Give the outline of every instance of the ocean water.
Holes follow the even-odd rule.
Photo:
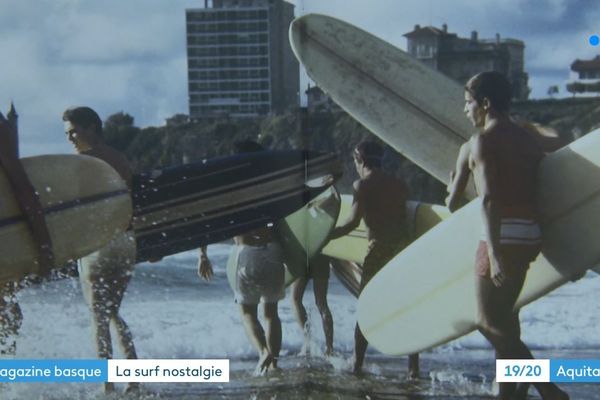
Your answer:
[[[252,372],[258,356],[245,335],[224,268],[231,245],[219,244],[208,247],[215,271],[212,282],[201,281],[196,275],[197,253],[192,251],[167,258],[157,263],[138,265],[122,306],[121,313],[132,329],[139,358],[230,358],[231,382],[224,384],[144,384],[140,395],[123,397],[119,383],[117,394],[103,395],[99,384],[31,384],[13,383],[0,385],[0,399],[106,399],[129,398],[160,399],[198,398],[313,399],[477,399],[494,398],[494,362],[492,349],[477,332],[421,354],[421,378],[413,382],[406,379],[406,358],[386,356],[369,347],[363,376],[356,377],[349,373],[349,361],[353,346],[353,331],[356,318],[356,301],[331,273],[328,299],[334,320],[334,356],[328,359],[323,356],[324,338],[310,283],[304,297],[312,328],[310,344],[304,347],[304,336],[293,316],[289,294],[279,305],[283,334],[280,370],[264,377],[253,377]],[[600,276],[590,272],[580,281],[567,284],[545,297],[524,308],[521,314],[523,338],[538,358],[600,358],[600,300],[597,295],[600,288]],[[84,303],[77,279],[66,279],[32,286],[18,293],[25,320],[18,341],[16,358],[51,358],[55,359],[95,358],[90,314]],[[599,386],[592,384],[561,385],[575,399],[600,399]],[[538,398],[533,388],[529,395]]]

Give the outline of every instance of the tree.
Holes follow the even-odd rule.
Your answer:
[[[559,93],[559,88],[557,85],[553,85],[549,87],[547,91],[548,97],[549,95],[552,99],[554,96],[554,95]]]
[[[566,87],[567,91],[573,94],[573,97],[575,97],[576,93],[583,93],[585,90],[585,86],[583,83],[579,82],[574,82],[566,85]]]
[[[111,115],[104,121],[104,127],[103,134],[105,142],[110,145],[121,151],[126,152],[133,139],[137,136],[140,131],[140,128],[134,126],[134,118],[130,115],[122,111]]]

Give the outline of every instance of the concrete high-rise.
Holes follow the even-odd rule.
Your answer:
[[[205,0],[205,8],[186,9],[189,112],[191,119],[213,118],[218,116],[245,117],[278,113],[299,105],[299,65],[291,50],[288,38],[288,27],[294,16],[294,5],[282,0]]]

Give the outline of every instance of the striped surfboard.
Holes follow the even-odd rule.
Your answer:
[[[138,247],[138,261],[151,260],[224,240],[285,217],[300,208],[332,184],[325,178],[331,175],[335,179],[341,175],[341,167],[335,155],[297,150],[285,151],[265,151],[211,159],[184,165],[157,170],[136,176],[133,184],[134,225]]]

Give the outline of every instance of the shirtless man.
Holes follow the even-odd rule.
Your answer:
[[[540,253],[541,235],[536,219],[535,193],[537,168],[544,154],[531,132],[512,122],[508,114],[511,96],[510,84],[504,76],[497,72],[484,72],[471,78],[465,86],[465,115],[480,132],[461,147],[455,170],[451,175],[447,205],[452,212],[456,209],[471,173],[482,205],[483,236],[477,251],[475,268],[479,317],[479,331],[488,339],[495,349],[497,359],[532,359],[532,354],[520,338],[518,311],[513,309],[524,283],[529,264]],[[525,399],[528,385],[517,385],[513,383],[501,383],[499,397],[503,399]],[[552,383],[534,383],[543,399],[568,399],[567,395]]]
[[[329,279],[330,275],[329,270],[329,259],[325,256],[319,254],[312,259],[308,267],[307,275],[299,278],[292,283],[292,304],[297,320],[301,327],[305,332],[306,340],[308,340],[309,332],[309,327],[307,324],[307,314],[302,302],[303,297],[309,279],[313,279],[313,289],[315,302],[318,310],[321,316],[326,343],[325,355],[329,356],[333,354],[333,319],[327,301],[327,295]]]
[[[33,235],[38,251],[38,274],[47,277],[54,262],[51,241],[38,195],[30,182],[18,157],[18,142],[16,126],[11,125],[0,112],[0,167],[6,175],[13,190],[18,203],[25,217]],[[14,354],[16,350],[16,337],[22,322],[22,313],[16,298],[16,294],[20,285],[19,280],[0,282],[0,354]]]
[[[285,298],[283,254],[282,248],[277,239],[277,235],[273,223],[242,235],[235,236],[237,263],[236,277],[235,300],[239,305],[243,323],[250,341],[258,351],[259,359],[256,369],[256,374],[263,374],[272,368],[277,368],[277,361],[281,347],[282,337],[281,322],[278,313],[278,301]],[[208,280],[212,277],[212,267],[206,252],[206,245],[200,248],[200,260],[198,268],[198,273],[201,278]],[[250,140],[236,143],[235,150],[237,154],[249,152],[262,151],[262,145]],[[263,302],[266,333],[258,319],[258,303]]]
[[[330,239],[335,239],[346,235],[356,228],[363,218],[366,226],[369,243],[368,252],[363,263],[363,270],[359,293],[380,269],[408,244],[408,233],[406,217],[406,203],[408,196],[408,190],[404,181],[390,175],[381,170],[381,161],[383,154],[383,149],[377,143],[370,141],[363,141],[355,147],[353,154],[356,170],[360,178],[354,182],[353,187],[354,191],[352,209],[347,221],[333,230]],[[355,329],[355,346],[353,360],[353,370],[357,375],[361,372],[368,343],[357,323]],[[417,378],[419,374],[418,354],[414,354],[409,357],[409,378]]]
[[[113,357],[110,329],[111,322],[116,329],[121,350],[127,359],[136,359],[137,357],[131,333],[128,326],[119,313],[123,296],[132,275],[136,257],[136,245],[133,231],[129,230],[118,235],[104,247],[80,260],[79,269],[80,280],[84,297],[93,314],[97,353],[98,357],[107,359]],[[66,137],[73,145],[77,153],[99,158],[111,165],[130,186],[132,175],[129,163],[121,153],[104,144],[102,140],[102,122],[97,113],[89,107],[74,107],[66,110],[63,115]],[[114,383],[104,383],[104,391],[114,391]],[[139,384],[129,383],[127,391],[137,390]]]

